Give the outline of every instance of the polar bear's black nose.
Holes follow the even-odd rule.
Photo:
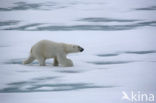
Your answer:
[[[84,49],[82,48],[80,48],[80,52],[84,51]]]

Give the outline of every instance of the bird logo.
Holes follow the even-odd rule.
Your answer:
[[[126,99],[127,100],[131,101],[131,99],[130,99],[125,91],[122,91],[123,97],[122,95],[122,100]]]

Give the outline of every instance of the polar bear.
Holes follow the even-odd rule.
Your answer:
[[[84,49],[81,47],[77,45],[67,44],[63,43],[59,43],[47,40],[42,40],[37,43],[31,48],[30,55],[27,60],[24,61],[23,64],[28,64],[32,62],[36,59],[37,59],[40,65],[41,66],[45,66],[45,60],[49,58],[54,58],[54,62],[53,64],[54,66],[58,66],[60,63],[60,65],[65,67],[69,67],[73,66],[73,62],[65,56],[70,53],[82,52]]]

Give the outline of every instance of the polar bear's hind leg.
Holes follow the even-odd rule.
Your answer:
[[[31,63],[36,59],[34,57],[30,56],[29,57],[29,58],[23,62],[23,64],[27,64]]]
[[[56,56],[54,59],[53,67],[54,66],[58,66],[59,64]]]
[[[43,58],[37,58],[38,62],[39,62],[40,66],[45,66],[45,59]]]

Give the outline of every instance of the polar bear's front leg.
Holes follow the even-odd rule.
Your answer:
[[[61,55],[63,54],[57,56],[58,61],[62,66],[67,67],[72,67],[73,66],[73,62],[69,59],[66,58],[66,55]]]
[[[68,67],[72,67],[73,65],[73,64],[72,60],[68,59],[66,59],[66,66]]]

